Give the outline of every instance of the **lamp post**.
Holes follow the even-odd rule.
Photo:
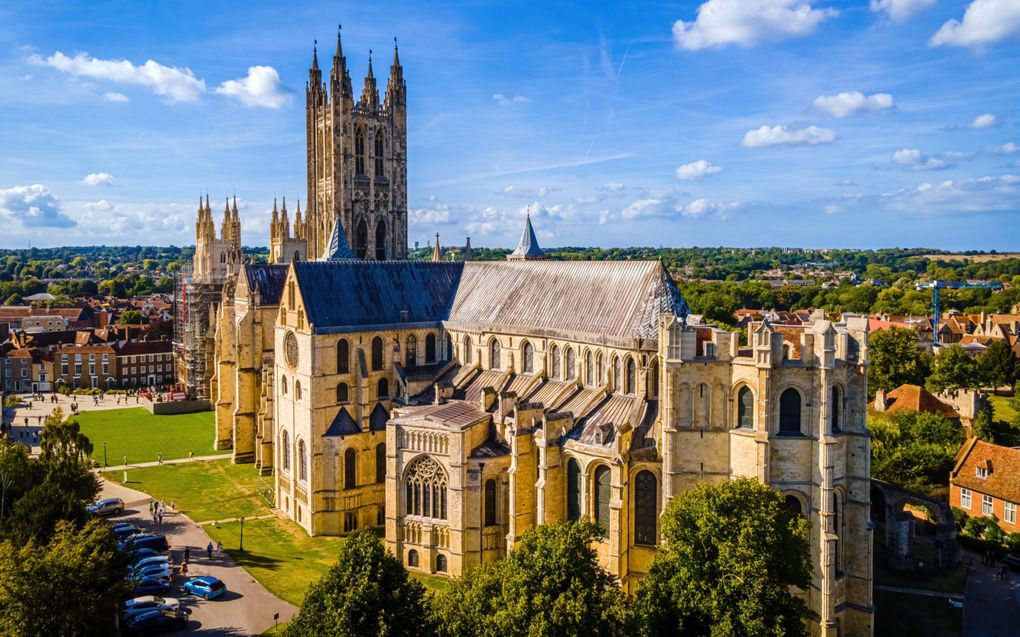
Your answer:
[[[239,547],[239,551],[243,551],[243,535],[244,521],[244,517],[240,517],[240,534]]]
[[[104,441],[103,445],[104,449],[104,468],[108,467],[107,456],[107,442]]]

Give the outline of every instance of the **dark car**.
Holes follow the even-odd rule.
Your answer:
[[[140,534],[131,536],[122,542],[122,550],[135,550],[143,548],[148,548],[163,552],[170,548],[165,536],[161,535]]]
[[[133,582],[133,595],[162,595],[172,591],[172,585],[168,580],[156,577],[147,577]]]
[[[129,619],[125,623],[126,632],[130,634],[148,634],[185,628],[188,623],[188,616],[184,612],[164,609],[150,611]]]
[[[118,525],[113,528],[112,533],[117,540],[123,540],[142,531],[140,528],[132,524],[126,525]]]
[[[1011,570],[1020,571],[1020,555],[1012,554],[1007,554],[1002,560],[1005,565],[1008,566]]]
[[[129,570],[135,571],[139,568],[155,564],[161,564],[168,565],[170,562],[170,558],[165,555],[156,555],[130,559],[128,564]]]
[[[141,548],[130,551],[127,555],[129,562],[135,562],[148,557],[163,556],[161,552],[151,548]]]

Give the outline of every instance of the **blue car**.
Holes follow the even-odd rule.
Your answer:
[[[163,555],[156,555],[152,556],[146,556],[132,560],[129,564],[129,569],[133,571],[145,566],[156,564],[168,565],[170,561],[168,556]]]
[[[226,593],[227,589],[224,583],[216,577],[212,576],[200,576],[186,581],[183,585],[184,591],[189,594],[203,597],[208,600],[219,597]]]
[[[127,578],[135,580],[148,577],[156,577],[168,579],[172,576],[172,570],[168,562],[161,564],[157,563],[143,566],[132,570]]]
[[[133,595],[160,595],[168,593],[172,590],[172,585],[168,580],[155,577],[146,577],[134,582]]]
[[[129,537],[121,543],[121,550],[134,550],[142,548],[150,548],[159,551],[168,551],[169,545],[164,535],[138,534],[140,535],[133,535]]]

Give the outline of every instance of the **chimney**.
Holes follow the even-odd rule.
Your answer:
[[[441,382],[435,384],[435,398],[434,403],[438,405],[444,404],[449,399],[453,397],[454,388],[452,384],[448,382]]]
[[[499,399],[498,414],[500,420],[513,413],[517,405],[518,399],[516,392],[506,391],[500,394]]]
[[[481,407],[483,411],[488,411],[492,408],[496,401],[497,395],[495,389],[491,387],[484,387],[481,392]]]
[[[885,412],[887,407],[886,396],[886,392],[880,388],[876,393],[874,401],[874,407],[875,411],[880,413]]]

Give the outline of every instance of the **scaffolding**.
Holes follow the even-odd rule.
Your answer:
[[[192,400],[208,400],[212,399],[210,384],[214,362],[215,315],[223,295],[224,276],[212,276],[195,279],[191,268],[187,267],[174,278],[174,334],[173,341],[175,361],[177,365],[177,381]]]

